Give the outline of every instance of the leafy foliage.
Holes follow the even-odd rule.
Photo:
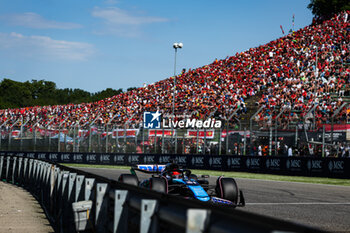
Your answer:
[[[11,108],[27,107],[32,106],[38,106],[64,104],[74,103],[76,104],[80,103],[93,102],[119,94],[123,92],[122,89],[114,90],[116,89],[108,88],[100,92],[92,93],[79,89],[73,89],[69,88],[61,89],[57,89],[56,85],[54,82],[42,80],[34,80],[23,82],[19,82],[8,79],[3,79],[0,83],[0,109]]]
[[[333,15],[345,10],[350,10],[350,1],[348,0],[311,0],[307,8],[311,10],[314,15],[316,19],[323,20],[330,19]]]
[[[134,90],[138,89],[136,88],[138,87],[129,87],[128,89],[127,87],[127,92]]]

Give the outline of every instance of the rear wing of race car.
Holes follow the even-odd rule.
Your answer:
[[[166,165],[152,164],[142,164],[134,166],[130,169],[133,170],[131,171],[133,174],[133,171],[138,171],[145,173],[158,174],[159,174],[164,170]]]

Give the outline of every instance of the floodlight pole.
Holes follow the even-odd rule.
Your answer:
[[[181,43],[174,43],[173,46],[174,50],[175,49],[174,66],[174,81],[173,96],[172,113],[174,119],[175,115],[174,117],[175,111],[174,113],[175,107],[175,99],[176,83],[176,66],[177,50],[178,48],[182,48],[183,46],[183,44]]]
[[[172,116],[173,122],[175,119],[175,99],[176,83],[176,64],[177,50],[178,48],[182,48],[183,46],[183,44],[181,43],[175,43],[174,42],[173,47],[175,50],[174,67],[174,80],[173,95],[172,112]],[[172,138],[173,140],[174,134],[173,123],[172,125],[171,123]],[[175,152],[176,150],[176,144],[175,146]]]

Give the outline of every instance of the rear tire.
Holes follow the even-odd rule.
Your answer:
[[[150,189],[158,192],[167,193],[168,191],[168,183],[166,178],[164,177],[153,177],[151,178],[150,179]]]
[[[118,179],[119,182],[131,185],[138,186],[138,180],[137,176],[130,174],[121,174]]]
[[[218,196],[218,197],[231,201],[235,204],[237,204],[238,203],[239,191],[238,187],[234,179],[233,178],[229,178],[219,177],[217,180],[216,188],[215,189]]]

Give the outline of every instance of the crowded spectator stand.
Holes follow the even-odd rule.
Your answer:
[[[276,131],[284,133],[301,131],[321,132],[324,126],[326,132],[332,131],[332,139],[328,147],[322,149],[324,154],[326,149],[331,150],[333,155],[344,155],[348,144],[344,141],[333,142],[333,131],[346,131],[350,119],[349,92],[350,77],[349,24],[348,11],[336,15],[329,20],[318,22],[265,44],[220,60],[216,59],[213,63],[194,69],[184,70],[176,77],[175,114],[178,120],[183,116],[189,115],[193,118],[204,119],[211,116],[224,122],[222,129],[212,132],[213,138],[205,133],[202,139],[198,129],[194,136],[186,131],[178,132],[175,141],[169,141],[168,133],[162,133],[162,140],[157,140],[158,135],[152,136],[142,128],[143,112],[150,111],[161,111],[163,116],[172,115],[172,92],[174,88],[173,77],[92,103],[26,107],[17,109],[0,109],[0,119],[1,141],[19,138],[51,138],[60,133],[74,138],[73,143],[88,144],[88,151],[105,143],[109,151],[132,150],[145,152],[149,150],[157,151],[157,143],[162,152],[174,152],[173,144],[183,143],[177,152],[202,153],[244,153],[258,155],[286,154],[284,145],[278,142],[284,138]],[[303,143],[297,137],[295,141],[286,146],[291,147],[301,155],[315,155],[314,151],[319,150],[319,145],[309,144],[307,137]],[[264,152],[258,134],[253,131],[266,131],[262,137],[268,137],[272,127],[276,132],[272,141]],[[222,135],[235,131],[245,132],[249,128],[249,137],[240,137],[228,143],[230,137]],[[191,143],[197,143],[196,150],[191,147]],[[110,141],[116,139],[114,143],[108,142],[108,137]],[[345,126],[339,130],[339,125]],[[68,150],[75,150],[75,146]]]

